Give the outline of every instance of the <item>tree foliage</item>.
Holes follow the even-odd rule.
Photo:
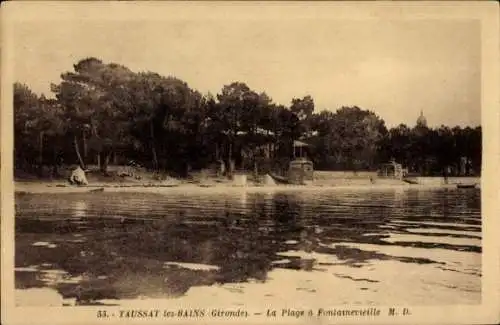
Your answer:
[[[308,95],[301,98],[292,98],[289,107],[277,104],[264,92],[255,91],[242,81],[225,84],[217,95],[202,94],[180,79],[147,71],[134,72],[124,66],[113,63],[106,63],[96,58],[85,58],[74,65],[72,71],[62,73],[60,82],[51,86],[56,99],[47,99],[32,92],[26,84],[14,83],[15,164],[17,168],[29,172],[39,171],[42,166],[53,166],[55,171],[60,164],[99,165],[104,174],[109,163],[123,163],[134,160],[155,171],[169,171],[185,175],[192,168],[203,168],[220,161],[231,167],[257,171],[264,161],[287,163],[294,156],[293,145],[295,139],[311,144],[307,152],[317,169],[374,170],[382,162],[392,159],[402,163],[412,171],[427,174],[434,174],[449,170],[457,174],[463,172],[464,160],[469,171],[481,172],[481,128],[442,127],[430,129],[422,125],[411,127],[402,124],[387,130],[384,120],[373,112],[359,107],[341,107],[335,111],[327,110],[316,112],[313,98]]]

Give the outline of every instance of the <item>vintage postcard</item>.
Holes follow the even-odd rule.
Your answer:
[[[499,14],[496,2],[40,2],[1,3],[1,130],[2,324],[405,324],[492,324],[500,322],[499,192]]]

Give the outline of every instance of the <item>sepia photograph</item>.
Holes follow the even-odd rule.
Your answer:
[[[2,101],[2,238],[9,232],[13,255],[2,252],[2,279],[6,277],[5,265],[9,265],[12,290],[7,299],[4,285],[1,293],[13,309],[33,308],[64,313],[84,309],[93,322],[105,318],[116,322],[151,321],[298,323],[308,322],[361,323],[411,321],[419,308],[436,307],[468,310],[496,302],[486,291],[499,289],[485,283],[485,224],[486,206],[498,200],[498,192],[493,186],[497,158],[488,165],[486,139],[497,146],[498,108],[485,106],[486,87],[484,21],[473,15],[488,8],[468,3],[454,16],[439,18],[440,9],[431,6],[419,16],[410,14],[412,6],[397,10],[381,6],[340,6],[298,3],[223,3],[123,4],[62,4],[59,11],[47,8],[42,16],[34,3],[23,17],[22,5],[2,7],[16,13],[5,23],[2,62]]]

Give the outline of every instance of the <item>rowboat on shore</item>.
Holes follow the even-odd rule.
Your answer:
[[[417,180],[414,179],[404,178],[403,177],[402,181],[409,184],[415,185],[419,184]]]
[[[69,193],[101,193],[105,191],[104,187],[80,186],[73,187],[73,186],[64,187],[64,188],[60,186],[56,186],[56,187],[61,188],[60,192]]]
[[[269,173],[269,176],[278,184],[288,184],[290,183],[288,179],[288,178],[274,174],[275,173]]]
[[[477,185],[475,184],[456,184],[457,188],[462,189],[469,189],[476,188]]]
[[[101,186],[97,187],[98,186],[64,186],[58,185],[54,186],[48,185],[49,190],[45,187],[41,187],[30,189],[24,190],[26,189],[16,189],[15,191],[16,195],[20,195],[36,193],[55,193],[59,194],[82,193],[101,193],[105,191],[105,187]]]

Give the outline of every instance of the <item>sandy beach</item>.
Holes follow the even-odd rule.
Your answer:
[[[453,189],[457,187],[458,181],[450,182],[447,184],[429,182],[421,184],[411,184],[399,181],[378,183],[360,182],[349,182],[344,180],[340,182],[319,182],[306,185],[267,185],[250,182],[244,185],[236,184],[228,181],[224,182],[196,183],[184,181],[174,181],[149,183],[119,183],[107,182],[93,183],[86,186],[75,186],[63,181],[54,182],[46,181],[29,182],[15,181],[15,194],[41,193],[60,193],[103,192],[131,192],[150,193],[207,192],[245,191],[250,192],[285,191],[329,191],[349,189],[362,190],[378,190],[419,188],[423,189],[446,188]],[[467,184],[476,184],[476,187],[480,187],[479,179],[476,181],[467,181]]]

